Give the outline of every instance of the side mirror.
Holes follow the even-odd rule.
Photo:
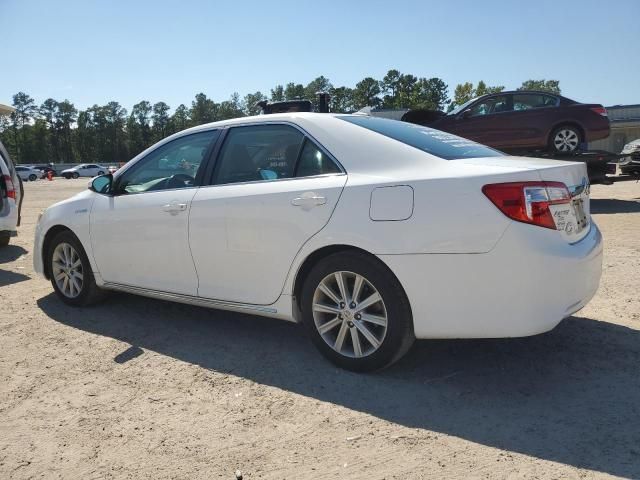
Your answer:
[[[110,194],[113,181],[113,177],[111,173],[96,177],[89,183],[89,189],[97,193],[104,194]]]
[[[462,119],[466,119],[471,117],[471,109],[466,109],[468,110],[464,110],[460,115],[461,120]]]

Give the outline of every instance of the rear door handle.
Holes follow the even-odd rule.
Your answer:
[[[174,214],[176,214],[187,209],[187,203],[182,203],[172,202],[163,206],[163,211]]]
[[[304,192],[301,196],[293,198],[291,201],[291,205],[305,207],[309,208],[314,206],[326,204],[327,200],[326,197],[317,194],[313,192]]]

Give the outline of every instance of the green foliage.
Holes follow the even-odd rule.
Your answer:
[[[248,116],[257,115],[261,112],[261,108],[257,106],[257,103],[263,101],[267,100],[267,97],[259,91],[258,92],[246,94],[243,100],[243,113]]]
[[[353,107],[357,110],[367,106],[377,107],[381,104],[381,100],[379,96],[381,92],[380,86],[378,81],[371,77],[367,77],[356,84],[353,94]]]
[[[260,114],[257,102],[268,99],[266,95],[257,90],[242,97],[236,92],[227,100],[218,103],[201,93],[196,94],[189,107],[181,103],[171,115],[171,106],[161,101],[151,104],[147,99],[136,103],[129,114],[118,102],[112,101],[103,106],[95,105],[79,112],[69,100],[58,101],[49,97],[39,107],[28,94],[21,92],[14,95],[12,104],[15,110],[10,116],[0,116],[0,138],[18,163],[74,162],[78,161],[104,163],[125,162],[159,140],[171,134],[193,126],[225,119]],[[468,82],[456,86],[452,101],[448,97],[448,86],[441,78],[418,77],[391,68],[381,80],[367,76],[352,88],[345,86],[334,86],[327,77],[319,76],[305,85],[292,82],[271,88],[269,98],[271,102],[306,98],[316,104],[318,92],[328,92],[330,96],[330,109],[334,112],[352,112],[368,106],[373,107],[444,110],[447,106],[451,109],[477,96],[502,91],[505,86],[487,86],[483,80],[475,86]],[[526,80],[519,89],[534,89],[560,93],[559,82],[555,80]]]
[[[558,80],[546,80],[542,79],[540,80],[530,80],[524,81],[518,90],[534,90],[545,91],[556,94],[560,94],[561,92]]]
[[[271,93],[270,100],[273,102],[283,101],[285,100],[284,87],[281,85],[275,85],[277,86],[272,89],[271,88]]]
[[[448,110],[450,111],[472,99],[483,95],[501,92],[506,87],[502,86],[487,86],[483,80],[480,80],[475,88],[474,87],[473,83],[467,82],[457,85],[454,91],[454,97],[449,106]]]
[[[296,84],[292,82],[287,84],[284,90],[284,99],[288,100],[305,99],[305,87],[301,84]]]

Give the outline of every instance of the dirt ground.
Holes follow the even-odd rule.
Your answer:
[[[87,187],[86,179],[27,182],[22,228],[11,246],[0,251],[0,478],[29,478],[234,479],[238,469],[246,479],[429,478],[587,479],[613,477],[640,478],[640,183],[628,182],[592,188],[592,212],[605,237],[604,273],[599,293],[588,306],[547,334],[523,339],[467,341],[418,341],[407,357],[388,370],[372,375],[353,374],[333,368],[315,351],[299,326],[279,321],[163,302],[127,295],[114,295],[105,305],[75,310],[57,300],[49,283],[33,274],[31,249],[35,222],[40,209]]]

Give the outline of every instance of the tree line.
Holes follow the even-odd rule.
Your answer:
[[[356,111],[364,107],[450,110],[477,96],[504,90],[505,86],[488,86],[481,80],[476,86],[469,82],[455,86],[453,97],[449,98],[448,86],[442,79],[419,77],[392,69],[380,80],[367,76],[353,87],[335,86],[323,75],[305,85],[292,82],[272,88],[268,95],[258,91],[241,96],[236,92],[228,99],[219,103],[199,92],[188,106],[180,103],[171,114],[171,107],[162,101],[153,104],[145,99],[134,105],[130,112],[115,100],[79,111],[70,100],[58,101],[49,97],[39,106],[27,93],[19,92],[13,96],[12,106],[16,109],[10,116],[0,116],[0,139],[18,163],[64,163],[79,162],[116,163],[126,161],[164,137],[192,126],[226,119],[259,114],[257,103],[264,100],[275,101],[306,99],[316,104],[318,91],[330,92],[330,111],[344,113]],[[526,80],[519,89],[534,89],[560,93],[559,82],[555,80]]]

